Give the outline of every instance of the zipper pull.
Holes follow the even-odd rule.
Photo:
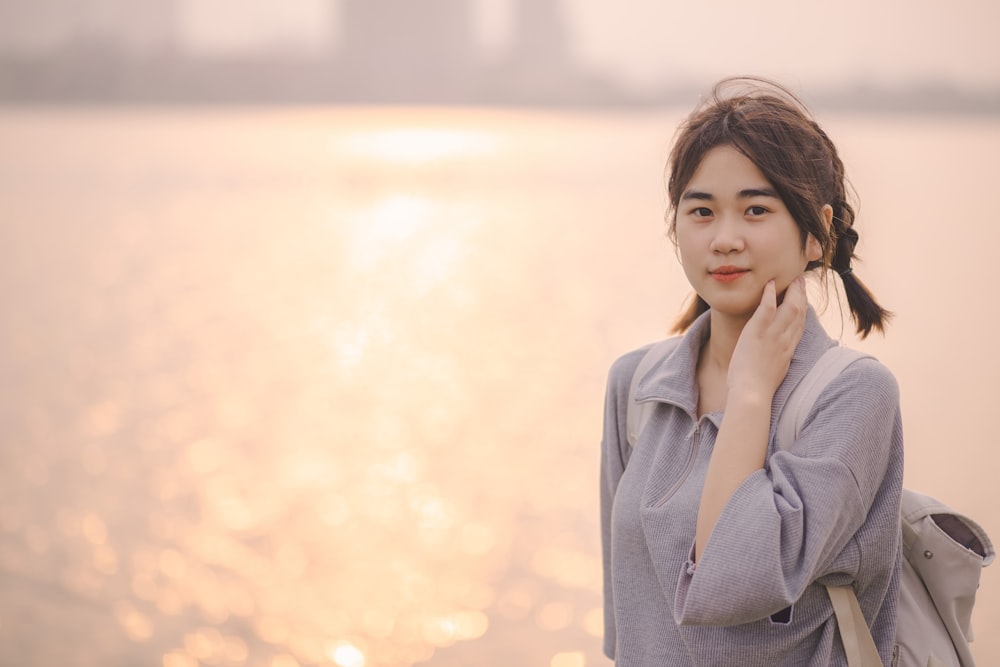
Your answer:
[[[700,429],[700,420],[695,420],[694,425],[687,435],[685,439],[690,440],[695,436],[699,435]]]

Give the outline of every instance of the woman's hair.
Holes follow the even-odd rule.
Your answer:
[[[798,98],[778,84],[755,78],[729,78],[717,83],[710,98],[696,109],[679,128],[667,165],[669,206],[667,215],[669,236],[676,244],[676,216],[680,198],[702,160],[712,148],[730,145],[751,160],[773,186],[800,229],[803,249],[810,234],[818,240],[823,252],[822,259],[807,264],[807,270],[830,267],[841,276],[851,315],[862,338],[875,329],[882,331],[891,314],[880,306],[873,295],[852,271],[852,260],[859,236],[853,227],[855,211],[848,199],[846,171],[835,146]],[[686,330],[709,305],[697,295],[675,326],[677,333]],[[821,211],[826,204],[833,209],[832,224],[828,227]]]

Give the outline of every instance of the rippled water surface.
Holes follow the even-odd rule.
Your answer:
[[[192,667],[202,665],[386,667],[408,666],[579,667],[610,664],[600,656],[600,571],[596,482],[605,369],[616,355],[661,335],[687,291],[662,229],[662,161],[679,112],[583,113],[504,110],[318,109],[6,110],[0,118],[0,665]],[[841,117],[827,119],[861,196],[862,276],[898,315],[887,339],[863,343],[895,371],[902,387],[908,442],[907,484],[950,500],[998,537],[997,436],[990,423],[998,392],[995,187],[1000,122],[992,119]],[[975,619],[981,663],[1000,663],[1000,574],[986,569]],[[835,299],[823,316],[833,335],[842,334]]]

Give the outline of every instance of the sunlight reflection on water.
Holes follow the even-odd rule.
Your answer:
[[[63,293],[65,277],[51,276],[46,287],[15,286],[33,305],[28,318],[5,327],[11,337],[34,334],[43,320],[74,321],[75,335],[57,332],[41,339],[23,376],[36,384],[34,420],[19,435],[35,440],[36,452],[14,456],[22,500],[49,490],[56,521],[4,502],[4,569],[26,587],[59,571],[60,595],[71,595],[99,618],[103,608],[134,647],[123,646],[106,624],[88,659],[23,641],[38,661],[102,665],[109,657],[161,654],[164,667],[195,665],[409,665],[431,657],[433,650],[484,636],[490,626],[489,608],[517,621],[532,612],[542,630],[562,631],[573,622],[574,606],[562,601],[540,606],[537,588],[521,583],[497,599],[496,580],[509,564],[518,476],[503,466],[510,433],[475,434],[482,397],[501,406],[513,344],[507,315],[478,312],[485,299],[511,310],[505,266],[471,259],[491,245],[482,198],[437,183],[461,181],[462,166],[497,149],[501,140],[490,133],[433,128],[349,130],[321,160],[348,180],[301,196],[297,188],[255,189],[267,176],[230,164],[225,135],[213,146],[216,163],[159,193],[156,172],[177,170],[168,140],[148,160],[149,179],[122,189],[113,164],[106,166],[90,209],[79,211],[94,234],[72,234],[79,245],[50,243],[67,226],[59,206],[33,212],[37,232],[19,238],[18,255],[43,254],[75,278]],[[543,553],[531,567],[538,575],[562,578],[575,571],[572,586],[594,591],[593,562],[564,569]],[[65,143],[53,158],[70,185],[77,157]],[[62,401],[52,395],[50,378],[62,370],[70,372]],[[41,350],[56,350],[66,368],[40,362]],[[474,318],[490,329],[467,339]]]
[[[480,157],[493,151],[500,142],[497,136],[481,132],[432,127],[428,128],[392,128],[380,130],[356,132],[333,145],[335,151],[342,150],[355,157],[364,158],[378,162],[411,165],[453,159],[467,159]]]
[[[612,357],[660,333],[674,309],[686,292],[659,231],[663,148],[676,120],[656,113],[629,116],[403,109],[349,111],[9,114],[1,119],[0,191],[10,223],[2,229],[0,365],[7,398],[0,406],[4,445],[0,452],[0,663],[94,667],[114,664],[402,667],[430,660],[434,665],[598,665],[602,626],[595,476],[604,375]]]

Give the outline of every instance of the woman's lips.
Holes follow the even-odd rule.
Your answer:
[[[715,281],[726,283],[734,282],[748,273],[749,269],[743,269],[735,267],[722,267],[709,273]]]

